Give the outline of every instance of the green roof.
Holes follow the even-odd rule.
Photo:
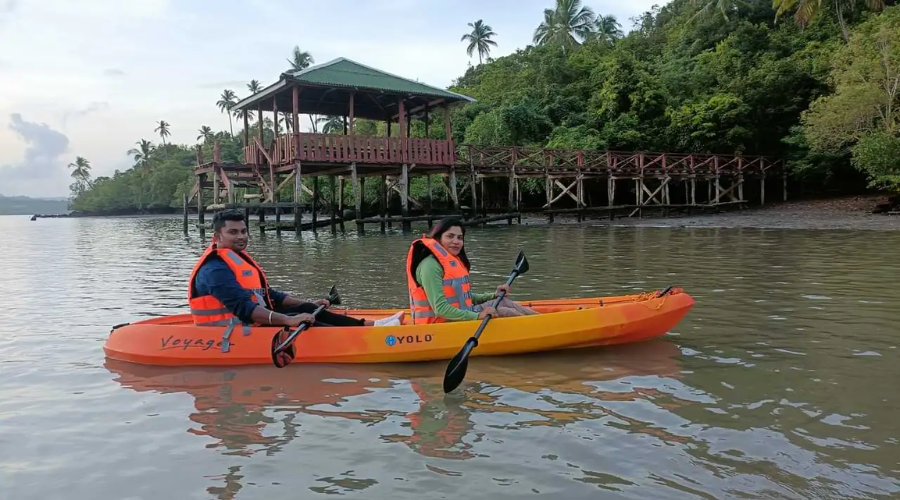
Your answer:
[[[466,96],[411,80],[376,69],[345,58],[339,58],[322,64],[291,72],[286,72],[281,76],[300,83],[368,90],[442,98],[452,101],[475,101],[470,97]]]
[[[415,115],[420,115],[427,106],[439,106],[476,101],[470,97],[385,72],[345,58],[339,58],[300,70],[282,73],[278,81],[257,93],[238,102],[233,108],[254,110],[261,106],[264,111],[271,111],[276,100],[280,112],[292,110],[291,87],[300,86],[300,114],[344,115],[348,108],[350,92],[357,92],[367,95],[358,95],[354,102],[355,117],[377,119],[396,118],[398,97],[402,97],[407,110],[413,110]]]

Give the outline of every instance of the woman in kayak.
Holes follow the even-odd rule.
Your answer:
[[[522,306],[504,297],[496,308],[486,303],[498,296],[502,290],[508,296],[510,292],[509,286],[505,284],[498,286],[495,293],[471,293],[470,288],[469,273],[470,265],[464,246],[465,230],[460,219],[451,216],[439,222],[428,235],[412,242],[408,251],[406,269],[412,324],[423,324],[453,321],[467,321],[481,319],[490,314],[494,317],[506,317],[539,314],[534,310]]]

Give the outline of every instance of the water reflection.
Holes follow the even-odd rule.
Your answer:
[[[9,272],[0,275],[0,293],[13,308],[0,343],[0,469],[0,498],[294,498],[317,494],[355,494],[362,498],[738,498],[891,498],[900,494],[900,403],[895,381],[900,380],[899,289],[886,250],[900,246],[900,232],[730,229],[614,228],[582,226],[472,228],[468,234],[477,291],[503,282],[519,247],[527,253],[532,270],[515,283],[514,296],[525,298],[597,296],[680,286],[697,299],[693,311],[667,338],[637,346],[508,358],[474,358],[461,394],[445,397],[439,389],[444,363],[388,366],[293,366],[288,369],[150,370],[134,365],[105,365],[101,347],[110,326],[143,317],[185,311],[186,276],[207,239],[183,238],[178,218],[56,219],[20,223],[0,219],[9,249]],[[403,258],[412,235],[370,233],[364,238],[325,232],[296,239],[292,233],[262,238],[254,231],[250,248],[278,286],[306,297],[319,296],[336,282],[349,305],[396,305],[404,302]]]
[[[424,457],[464,461],[480,456],[474,449],[489,429],[522,430],[547,426],[559,428],[587,420],[613,416],[632,432],[644,433],[677,443],[679,438],[606,409],[602,401],[654,400],[659,396],[653,390],[635,383],[633,391],[601,388],[605,382],[639,380],[644,377],[674,381],[680,376],[678,358],[681,352],[671,341],[653,340],[639,344],[611,348],[492,358],[490,362],[471,363],[464,392],[445,395],[441,388],[444,362],[385,365],[292,365],[283,371],[267,366],[186,369],[138,365],[107,359],[104,364],[121,386],[138,392],[190,394],[195,410],[188,418],[198,425],[185,430],[190,434],[214,439],[207,447],[227,456],[250,457],[259,453],[274,456],[304,432],[296,418],[299,413],[331,419],[345,419],[376,429],[385,422],[399,419],[403,432],[378,433],[382,443],[403,443],[408,449]],[[231,498],[240,488],[240,466],[233,466],[219,479],[226,484],[207,489],[218,498]],[[417,403],[414,410],[404,412],[394,404],[398,401]],[[368,481],[340,483],[344,488],[365,487]],[[430,466],[437,473],[453,475],[452,471]],[[486,422],[476,433],[476,418]],[[669,400],[667,408],[682,404]]]

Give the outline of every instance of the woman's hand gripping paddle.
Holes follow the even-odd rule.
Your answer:
[[[478,339],[492,316],[493,315],[487,314],[473,336],[469,338],[463,347],[454,358],[451,359],[446,370],[443,381],[443,389],[446,394],[457,388],[464,378],[467,370],[468,361],[468,357],[473,349],[478,346]],[[524,253],[520,251],[513,269],[506,283],[507,285],[511,285],[515,278],[526,273],[530,269]],[[493,307],[496,308],[504,297],[506,291],[501,291],[493,303]]]
[[[293,342],[310,324],[305,322],[297,327],[280,345],[278,341],[287,330],[284,330],[275,334],[272,341],[273,350],[272,351],[272,359],[276,367],[281,368],[289,364],[280,359],[281,354],[290,349],[286,354],[292,358],[294,357],[293,348]],[[338,305],[342,303],[338,292],[336,286],[332,286],[327,299],[331,305]],[[314,317],[326,307],[325,305],[319,305],[312,314]]]

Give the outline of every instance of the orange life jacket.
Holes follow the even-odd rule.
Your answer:
[[[232,314],[228,308],[212,295],[205,295],[194,297],[194,288],[195,278],[201,266],[209,260],[214,255],[218,255],[234,273],[239,285],[251,292],[251,300],[258,304],[271,309],[272,304],[268,291],[268,282],[265,274],[261,267],[245,252],[236,252],[230,249],[219,249],[213,242],[198,259],[193,268],[189,279],[188,294],[188,300],[191,313],[194,324],[198,326],[225,326],[222,339],[222,351],[227,353],[230,349],[230,335],[237,325],[241,325],[243,335],[250,335],[250,324],[244,323],[238,318]]]
[[[443,269],[443,292],[448,302],[454,307],[465,310],[473,310],[473,305],[468,270],[460,259],[452,255],[435,239],[424,236],[413,241],[410,246],[407,257],[406,272],[412,324],[428,324],[446,322],[444,318],[438,317],[430,305],[424,289],[417,281],[415,277],[416,268],[421,261],[421,257],[415,257],[422,254],[417,250],[423,247],[428,249],[441,265]]]

